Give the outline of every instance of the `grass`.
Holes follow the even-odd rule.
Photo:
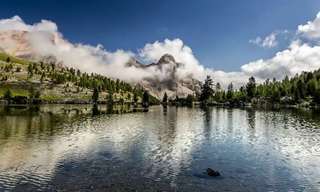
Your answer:
[[[8,59],[6,58],[10,58],[10,61],[14,63],[18,63],[24,65],[28,65],[30,62],[26,60],[11,56],[8,55],[8,54],[1,52],[0,53],[0,60],[5,61]]]
[[[20,88],[14,88],[10,87],[10,92],[11,90],[12,96],[28,96],[29,94],[29,90],[24,89]],[[9,87],[7,87],[1,86],[0,89],[0,97],[3,97],[4,93],[9,89]]]
[[[65,98],[61,95],[41,95],[40,98],[47,101],[51,101],[62,100]]]

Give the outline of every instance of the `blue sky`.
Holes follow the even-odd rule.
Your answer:
[[[258,36],[264,37],[277,30],[288,30],[294,33],[299,25],[313,19],[320,10],[320,0],[270,0],[266,1],[254,0],[201,0],[197,1],[175,0],[150,1],[146,0],[82,1],[67,1],[49,0],[45,1],[21,0],[2,0],[0,8],[0,18],[8,18],[18,14],[26,23],[35,23],[43,19],[48,19],[54,21],[65,38],[75,43],[85,43],[93,45],[102,44],[108,50],[124,49],[134,51],[143,47],[147,43],[151,43],[158,40],[162,41],[166,38],[172,39],[179,38],[183,40],[185,44],[191,47],[198,60],[205,66],[226,71],[238,71],[241,65],[260,58],[270,58],[277,52],[289,45],[284,41],[280,41],[279,45],[271,49],[259,47],[248,42]]]

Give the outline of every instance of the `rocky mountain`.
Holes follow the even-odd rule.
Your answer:
[[[140,68],[146,70],[159,71],[160,76],[154,76],[150,78],[144,78],[139,84],[144,88],[150,91],[151,94],[158,98],[162,98],[165,92],[170,98],[174,99],[176,96],[184,98],[190,95],[195,95],[200,89],[200,82],[192,77],[192,76],[181,78],[177,75],[177,71],[179,67],[183,67],[184,64],[176,62],[174,57],[170,54],[166,54],[161,57],[157,63],[145,64],[141,64],[140,62],[133,58],[127,63],[127,67],[133,67]]]
[[[12,30],[8,31],[0,31],[0,50],[14,56],[19,57],[29,57],[32,55],[32,51],[30,43],[27,40],[27,38],[28,32],[24,31],[19,31]]]
[[[139,85],[148,90],[149,90],[152,95],[160,99],[162,98],[165,92],[166,92],[169,98],[182,97],[187,97],[188,94],[194,95],[196,91],[198,91],[200,87],[200,82],[194,79],[191,75],[183,78],[179,77],[177,72],[179,69],[184,67],[184,63],[178,63],[173,56],[169,54],[164,54],[156,63],[144,64],[140,63],[136,58],[132,58],[126,63],[125,67],[132,67],[147,71],[151,74],[156,74],[147,78],[143,78],[138,84]],[[40,57],[32,48],[30,38],[32,38],[28,32],[24,31],[16,31],[13,30],[9,31],[0,31],[0,50],[14,56],[18,57],[31,59],[36,60],[41,60],[48,63],[55,63],[61,65],[64,63],[57,63],[57,59],[51,55],[42,56]],[[50,40],[52,44],[60,43],[68,43],[58,35],[51,35]]]

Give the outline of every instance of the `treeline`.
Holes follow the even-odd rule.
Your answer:
[[[196,100],[196,97],[190,94],[186,96],[188,97],[183,98],[179,98],[177,95],[174,99],[169,99],[167,93],[165,92],[161,102],[164,106],[170,105],[181,106],[192,106],[194,101]]]
[[[89,74],[80,72],[80,71],[73,68],[63,67],[58,67],[54,64],[46,64],[42,62],[38,63],[30,63],[28,66],[28,77],[31,78],[35,75],[40,75],[40,81],[42,82],[47,79],[51,79],[54,83],[59,84],[63,84],[69,82],[71,82],[80,87],[87,88],[92,90],[96,88],[99,91],[109,91],[113,93],[122,91],[133,92],[133,91],[142,92],[143,90],[138,88],[134,88],[129,84],[119,80],[119,79],[114,80],[98,74],[93,73]]]
[[[63,67],[58,67],[54,64],[46,64],[41,62],[39,63],[30,63],[28,66],[28,77],[32,79],[32,76],[36,74],[41,76],[40,81],[42,82],[46,80],[47,78],[51,79],[54,83],[59,84],[63,84],[69,82],[73,82],[76,86],[89,89],[94,90],[93,94],[96,94],[102,91],[108,92],[109,95],[112,95],[114,93],[119,93],[121,94],[126,92],[131,94],[127,94],[127,99],[137,103],[139,98],[143,99],[144,94],[148,94],[142,87],[138,86],[133,87],[129,84],[125,82],[118,79],[114,80],[105,76],[94,73],[89,74],[85,72],[83,73],[79,70],[73,68]],[[158,99],[150,95],[149,94],[149,98],[148,102],[151,104],[156,104],[159,102]],[[98,96],[94,96],[95,99],[98,99]]]
[[[206,104],[220,104],[222,103],[230,105],[244,105],[248,103],[255,104],[281,104],[294,105],[298,104],[313,105],[320,105],[320,69],[313,72],[304,72],[301,74],[291,78],[286,77],[280,81],[266,79],[264,83],[258,85],[254,77],[250,77],[248,83],[238,89],[234,89],[233,84],[229,84],[226,90],[223,89],[218,81],[214,86],[213,80],[208,76],[202,85],[201,92],[198,98],[201,103]]]
[[[135,102],[142,101],[145,91],[140,85],[133,86],[125,82],[118,79],[112,79],[105,76],[94,73],[88,73],[69,67],[59,66],[54,63],[34,62],[29,62],[22,65],[15,65],[11,60],[9,56],[5,61],[7,63],[1,66],[1,70],[5,72],[1,77],[0,81],[5,81],[9,78],[8,75],[12,75],[16,72],[21,72],[21,66],[25,66],[27,73],[27,79],[32,80],[38,80],[42,83],[64,84],[67,93],[69,86],[73,86],[78,93],[83,90],[83,88],[92,90],[94,92],[106,92],[112,96],[113,94],[120,95],[120,101],[123,100]],[[149,104],[155,104],[159,102],[158,99],[150,95],[149,98]],[[7,100],[9,97],[14,98],[9,88],[6,93]],[[107,100],[107,98],[99,98],[102,100]],[[33,89],[31,88],[26,88],[27,89]]]
[[[40,95],[41,97],[41,93],[39,90],[35,90],[32,86],[31,88],[30,86],[29,93],[28,97],[22,96],[13,96],[13,95],[10,89],[7,89],[4,94],[3,97],[4,100],[7,101],[7,104],[40,104],[41,102]]]

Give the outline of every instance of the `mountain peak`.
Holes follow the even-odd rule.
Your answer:
[[[169,54],[165,54],[159,59],[158,63],[175,63],[175,60],[173,56]]]

